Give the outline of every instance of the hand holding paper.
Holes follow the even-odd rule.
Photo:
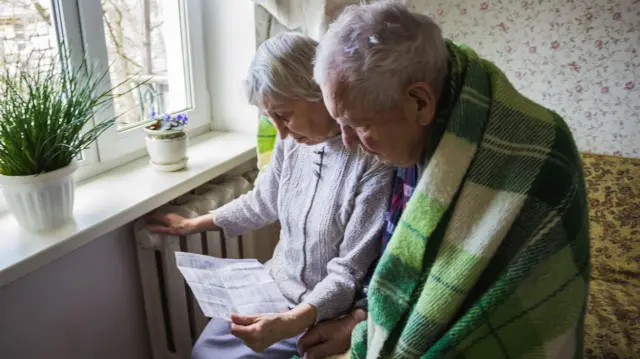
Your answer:
[[[312,325],[313,325],[317,316],[317,312],[316,308],[309,304],[300,304],[295,308],[284,313],[272,313],[255,315],[249,316],[231,315],[231,333],[241,339],[250,348],[256,352],[260,352],[279,341],[299,335]]]

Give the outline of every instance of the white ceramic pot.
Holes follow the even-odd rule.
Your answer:
[[[146,148],[151,160],[151,164],[159,170],[164,171],[176,171],[185,167],[187,163],[187,135],[182,131],[160,131],[145,129],[147,135],[145,138]]]
[[[16,219],[20,226],[30,231],[41,231],[59,227],[69,220],[72,216],[74,201],[74,186],[73,174],[77,168],[77,162],[75,161],[65,167],[54,171],[38,175],[26,176],[8,176],[0,175],[0,185],[9,209]]]

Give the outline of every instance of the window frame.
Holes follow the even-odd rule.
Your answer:
[[[83,37],[78,10],[77,0],[51,0],[52,6],[52,18],[56,41],[63,46],[62,50],[73,49],[70,53],[70,64],[64,64],[64,66],[78,68],[82,64],[84,50]],[[85,166],[93,163],[97,163],[99,158],[97,147],[93,143],[91,147],[83,151],[81,160],[79,161],[81,165]],[[91,128],[95,123],[94,118],[89,124],[87,130]]]

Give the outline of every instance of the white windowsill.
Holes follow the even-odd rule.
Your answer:
[[[255,137],[247,134],[216,132],[210,132],[191,139],[188,151],[189,161],[187,169],[172,173],[161,173],[154,170],[148,163],[148,157],[141,158],[100,175],[77,187],[75,197],[74,220],[61,228],[45,233],[30,233],[22,230],[11,216],[7,214],[0,216],[0,288],[5,285],[35,270],[97,238],[140,217],[179,196],[255,157]]]

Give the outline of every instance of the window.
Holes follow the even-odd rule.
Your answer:
[[[52,55],[57,41],[55,32],[51,20],[51,3],[47,1],[7,0],[0,0],[0,62],[5,66],[35,66],[35,61],[25,64],[19,64],[18,62],[27,58],[29,54],[34,54],[33,58]]]
[[[203,57],[201,6],[200,0],[76,0],[79,20],[84,42],[84,48],[89,57],[105,67],[110,66],[110,84],[117,84],[130,77],[129,86],[143,83],[129,94],[118,99],[108,110],[96,115],[98,119],[118,117],[117,124],[98,139],[96,156],[100,162],[112,162],[144,150],[144,134],[141,128],[152,112],[161,113],[189,112],[191,131],[210,128],[209,103],[205,80],[204,63],[198,60]]]
[[[128,78],[132,78],[132,84],[141,86],[134,91],[116,100],[114,110],[120,116],[117,122],[117,128],[121,131],[146,120],[151,112],[159,113],[183,111],[189,107],[188,95],[186,89],[183,55],[181,47],[181,32],[178,2],[173,2],[154,0],[113,0],[102,3],[104,27],[108,61],[111,65],[110,73],[112,85],[120,83]]]
[[[115,100],[106,110],[95,114],[95,121],[117,117],[116,125],[101,136],[95,145],[82,154],[80,176],[88,176],[128,160],[144,155],[144,133],[142,128],[152,112],[161,113],[189,112],[190,123],[188,133],[207,131],[210,127],[209,103],[204,69],[201,6],[200,0],[0,0],[0,62],[5,66],[34,66],[34,64],[18,64],[19,60],[34,52],[52,56],[60,43],[71,50],[73,66],[79,65],[84,53],[91,62],[104,69],[109,69],[109,78],[105,80],[105,86],[115,85],[129,79],[122,89],[136,89]]]
[[[104,133],[92,147],[82,153],[77,178],[81,180],[145,155],[143,125],[149,120],[150,112],[162,113],[188,112],[190,124],[187,129],[188,136],[211,130],[209,102],[204,61],[204,43],[202,27],[202,0],[0,0],[0,66],[19,66],[36,67],[39,56],[52,57],[60,44],[71,50],[72,60],[71,68],[80,65],[84,53],[93,64],[110,71],[105,83],[116,84],[130,78],[124,87],[142,84],[129,94],[118,99],[104,111],[95,114],[95,121],[119,116],[116,125]],[[0,192],[0,212],[6,210],[4,199]]]

